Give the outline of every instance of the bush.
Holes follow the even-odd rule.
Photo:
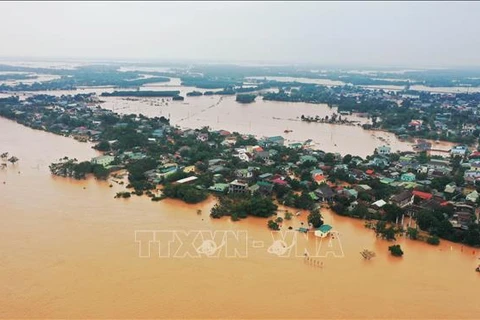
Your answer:
[[[285,215],[284,219],[287,220],[291,220],[293,215],[293,214],[288,211],[284,213],[286,214]]]
[[[427,243],[431,245],[439,245],[440,241],[439,237],[434,235],[435,236],[431,236],[427,238]]]
[[[268,224],[268,228],[272,230],[278,230],[280,229],[278,224],[274,221],[273,220],[269,220],[267,226]]]
[[[116,198],[129,198],[131,197],[131,193],[129,192],[118,192],[115,197]]]

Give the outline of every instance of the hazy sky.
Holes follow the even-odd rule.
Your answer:
[[[363,2],[169,2],[99,2],[0,2],[0,57],[76,58],[182,60],[196,60],[230,62],[312,63],[316,64],[426,66],[480,65],[480,2]]]

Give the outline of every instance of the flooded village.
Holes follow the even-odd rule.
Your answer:
[[[258,94],[252,103],[241,104],[234,101],[236,95],[186,95],[184,101],[173,101],[172,97],[133,98],[107,97],[87,92],[58,95],[32,91],[28,95],[16,97],[15,93],[0,100],[2,164],[0,174],[2,203],[5,203],[3,235],[15,240],[12,248],[2,248],[11,256],[0,258],[6,270],[3,280],[17,274],[18,263],[23,263],[25,272],[32,273],[35,267],[26,263],[27,257],[12,253],[26,237],[31,245],[31,253],[44,268],[38,274],[60,273],[50,296],[25,299],[43,305],[43,316],[79,315],[81,307],[91,302],[90,317],[99,316],[103,308],[92,299],[115,308],[113,316],[173,316],[180,306],[178,299],[197,286],[224,288],[227,284],[236,286],[252,306],[237,311],[237,317],[260,316],[267,299],[251,293],[251,286],[259,281],[264,284],[259,294],[267,296],[269,288],[294,287],[298,280],[316,286],[338,286],[339,293],[324,291],[322,308],[330,317],[342,317],[342,309],[359,317],[372,316],[372,311],[361,306],[368,302],[362,298],[348,306],[338,303],[347,290],[361,296],[360,287],[396,279],[391,287],[411,307],[399,313],[404,317],[422,313],[432,318],[447,313],[468,317],[478,306],[475,298],[480,237],[478,205],[480,154],[477,150],[478,101],[475,95],[399,93],[357,88],[301,87],[296,91],[283,84],[276,90]],[[289,232],[308,237],[302,257],[277,258],[279,251],[267,245],[263,250],[251,250],[246,260],[222,258],[214,261],[193,262],[189,259],[169,261],[156,259],[138,259],[137,245],[132,238],[135,230],[152,228],[178,230],[249,230],[248,243],[253,247],[257,241],[271,242],[271,232]],[[273,314],[280,316],[312,316],[304,301],[315,304],[319,297],[296,289],[278,296],[278,302],[288,306]],[[71,285],[79,279],[106,272],[112,273],[90,299],[85,286],[72,293],[61,281]],[[344,258],[314,257],[314,239],[325,241],[341,241]],[[469,294],[467,309],[448,305],[449,298],[438,286],[444,289],[448,286]],[[141,310],[132,311],[125,308],[129,295],[119,295],[113,304],[109,287],[139,293]],[[59,236],[73,250],[60,255],[54,250],[38,258],[33,253],[41,246],[55,244]],[[195,273],[184,276],[192,284],[178,287],[170,275],[193,266],[205,277],[200,281]],[[235,303],[215,293],[202,300],[209,306],[221,301],[229,315]],[[425,302],[423,292],[411,294],[412,286],[401,280],[406,278],[428,287],[432,298]],[[151,298],[159,286],[170,294],[160,312]],[[36,230],[28,221],[32,220],[46,230],[53,228],[54,234],[42,233],[36,245],[29,234]],[[3,301],[19,308],[26,307],[22,300],[13,300],[23,292],[8,289],[9,294]],[[241,117],[234,112],[254,114],[249,126],[235,127],[235,121]],[[68,263],[77,253],[81,259],[96,259],[92,265]],[[207,314],[202,306],[195,304],[186,316]],[[241,278],[217,274],[220,267],[241,274]],[[19,196],[31,199],[31,204],[20,205],[12,199]],[[386,292],[375,284],[374,299],[380,299]],[[424,312],[425,305],[433,306],[443,301],[444,307]],[[288,279],[278,280],[277,273],[267,270],[269,264]],[[312,98],[312,90],[318,94],[329,93],[329,98]],[[381,318],[388,310],[380,307],[373,315]],[[361,284],[356,290],[338,279]],[[458,280],[447,279],[447,274],[462,273]],[[51,302],[57,295],[65,295],[65,302]],[[34,311],[27,308],[18,315],[32,316]],[[68,230],[72,230],[79,241],[69,239]],[[143,268],[146,278],[137,275],[136,268]],[[352,268],[360,270],[363,280],[351,272]],[[355,130],[346,132],[344,138],[334,130]],[[6,229],[9,224],[17,226],[15,233]],[[66,275],[75,271],[80,275],[72,279]],[[438,270],[425,275],[423,268]],[[328,128],[328,133],[317,134],[321,128]],[[54,202],[61,202],[63,210],[55,207]],[[41,277],[29,275],[41,284]],[[225,97],[216,106],[218,96]],[[128,279],[119,283],[119,275]],[[80,296],[83,302],[74,307]],[[221,122],[212,114],[220,114]]]

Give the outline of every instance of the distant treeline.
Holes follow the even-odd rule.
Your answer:
[[[26,80],[39,78],[37,76],[29,74],[0,74],[0,81],[4,81],[21,80]]]
[[[17,72],[28,72],[42,74],[51,74],[59,76],[61,78],[49,81],[26,84],[21,83],[16,85],[0,85],[0,90],[5,91],[23,91],[56,90],[71,90],[81,86],[111,86],[124,88],[133,87],[138,87],[148,83],[163,82],[167,82],[171,79],[162,75],[164,74],[156,72],[149,72],[129,71],[123,72],[117,70],[117,67],[107,66],[83,66],[76,69],[57,69],[35,68],[20,67],[0,65],[0,71]],[[20,80],[25,79],[26,75],[1,75],[0,80],[5,79],[17,80],[11,77],[16,77]],[[143,77],[149,75],[153,77]]]

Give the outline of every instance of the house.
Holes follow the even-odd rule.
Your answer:
[[[247,183],[237,179],[229,183],[229,193],[235,193],[233,194],[243,193],[247,193],[249,192],[248,185]]]
[[[329,225],[323,224],[325,225],[323,225],[316,229],[314,233],[316,237],[324,238],[329,235],[332,229],[333,228]]]
[[[326,177],[322,175],[314,175],[313,179],[316,183],[321,184],[326,183],[327,181]]]
[[[436,159],[432,159],[425,165],[429,168],[427,169],[438,169],[449,168],[450,164],[450,162],[446,160]]]
[[[209,167],[215,165],[224,164],[225,162],[225,160],[221,159],[210,159],[209,161],[208,159],[208,163]]]
[[[162,138],[164,135],[164,130],[162,129],[157,129],[152,132],[152,136],[156,138]]]
[[[277,185],[287,186],[288,184],[289,183],[281,178],[275,178],[277,179],[273,179],[272,182],[273,183]]]
[[[452,193],[456,192],[456,186],[455,182],[452,182],[448,184],[445,187],[444,192],[450,194],[454,194]]]
[[[454,213],[451,220],[449,220],[453,227],[455,228],[459,228],[464,230],[468,230],[468,226],[474,221],[474,215],[471,213],[467,211],[459,211],[455,213]]]
[[[476,190],[470,193],[466,196],[466,200],[470,202],[476,203],[479,197],[479,195],[477,191]]]
[[[194,165],[190,165],[192,166],[188,166],[184,168],[183,167],[183,172],[187,173],[194,172],[196,171],[194,170],[196,170]]]
[[[174,173],[178,170],[178,165],[175,163],[167,163],[160,167],[159,172],[159,177],[166,177]]]
[[[189,177],[185,177],[187,178],[180,179],[174,182],[174,184],[184,184],[192,182],[197,180],[199,178],[195,176],[191,176]]]
[[[285,139],[281,136],[275,136],[271,137],[268,137],[266,140],[267,144],[270,145],[278,145],[283,146],[284,144]]]
[[[376,166],[381,168],[385,168],[389,166],[389,161],[386,159],[382,157],[375,157],[375,158],[367,164],[370,166]]]
[[[92,164],[101,165],[105,167],[111,164],[114,160],[115,159],[114,156],[108,155],[102,155],[104,156],[100,156],[92,158],[91,161]]]
[[[213,166],[209,166],[208,171],[214,173],[219,173],[227,170],[227,168],[225,166],[221,165],[211,165]]]
[[[429,200],[433,198],[433,194],[416,190],[415,190],[412,192],[414,196],[419,198],[423,200]]]
[[[391,152],[391,147],[387,146],[384,145],[384,146],[377,147],[375,150],[377,154],[382,155],[389,155]]]
[[[303,144],[301,143],[292,143],[287,146],[290,148],[295,149],[299,149],[303,147]]]
[[[465,171],[464,175],[464,179],[469,182],[472,182],[480,180],[480,172],[478,171]]]
[[[361,191],[368,192],[372,190],[372,188],[370,186],[363,184],[359,185],[358,185],[354,188],[359,192],[363,192]]]
[[[329,186],[325,185],[322,185],[314,191],[315,193],[318,197],[321,202],[329,202],[333,200],[334,195],[335,195],[333,191]]]
[[[266,180],[270,178],[271,176],[272,178],[272,174],[270,173],[265,173],[258,176],[259,181],[260,180]]]
[[[409,127],[414,129],[415,130],[420,130],[421,126],[422,126],[423,122],[422,120],[412,120],[408,125]]]
[[[243,153],[239,153],[236,155],[235,156],[239,158],[241,161],[248,162],[251,160],[249,154],[245,153],[247,152],[241,152]]]
[[[373,203],[372,202],[372,207],[380,209],[381,208],[388,203],[382,199],[381,199],[377,201]]]
[[[468,170],[473,171],[480,171],[480,161],[475,161],[470,164],[470,169]]]
[[[352,197],[356,199],[358,196],[358,191],[357,191],[354,189],[343,189],[342,193],[349,198],[353,198]]]
[[[255,159],[261,159],[265,161],[268,161],[270,157],[270,153],[267,151],[261,151],[259,152],[255,152]]]
[[[235,171],[235,175],[237,178],[244,179],[249,179],[253,178],[253,170],[243,169],[238,169],[236,170]]]
[[[399,194],[392,196],[391,201],[391,203],[396,205],[401,208],[404,208],[408,206],[413,204],[414,200],[414,196],[412,192],[405,190]]]
[[[229,184],[223,183],[217,183],[212,186],[208,188],[208,190],[216,192],[220,192],[222,193],[229,188]]]
[[[197,136],[197,140],[204,142],[208,141],[209,136],[208,133],[201,133]]]
[[[272,193],[273,191],[274,185],[271,183],[264,181],[259,181],[253,186],[258,186],[258,189],[257,189],[261,194],[268,195]]]
[[[417,176],[413,173],[404,173],[403,175],[402,173],[400,180],[406,182],[411,182],[415,181],[416,177]]]
[[[465,156],[468,150],[466,146],[454,146],[450,151],[450,152],[452,156],[457,156],[457,155],[461,156]]]

